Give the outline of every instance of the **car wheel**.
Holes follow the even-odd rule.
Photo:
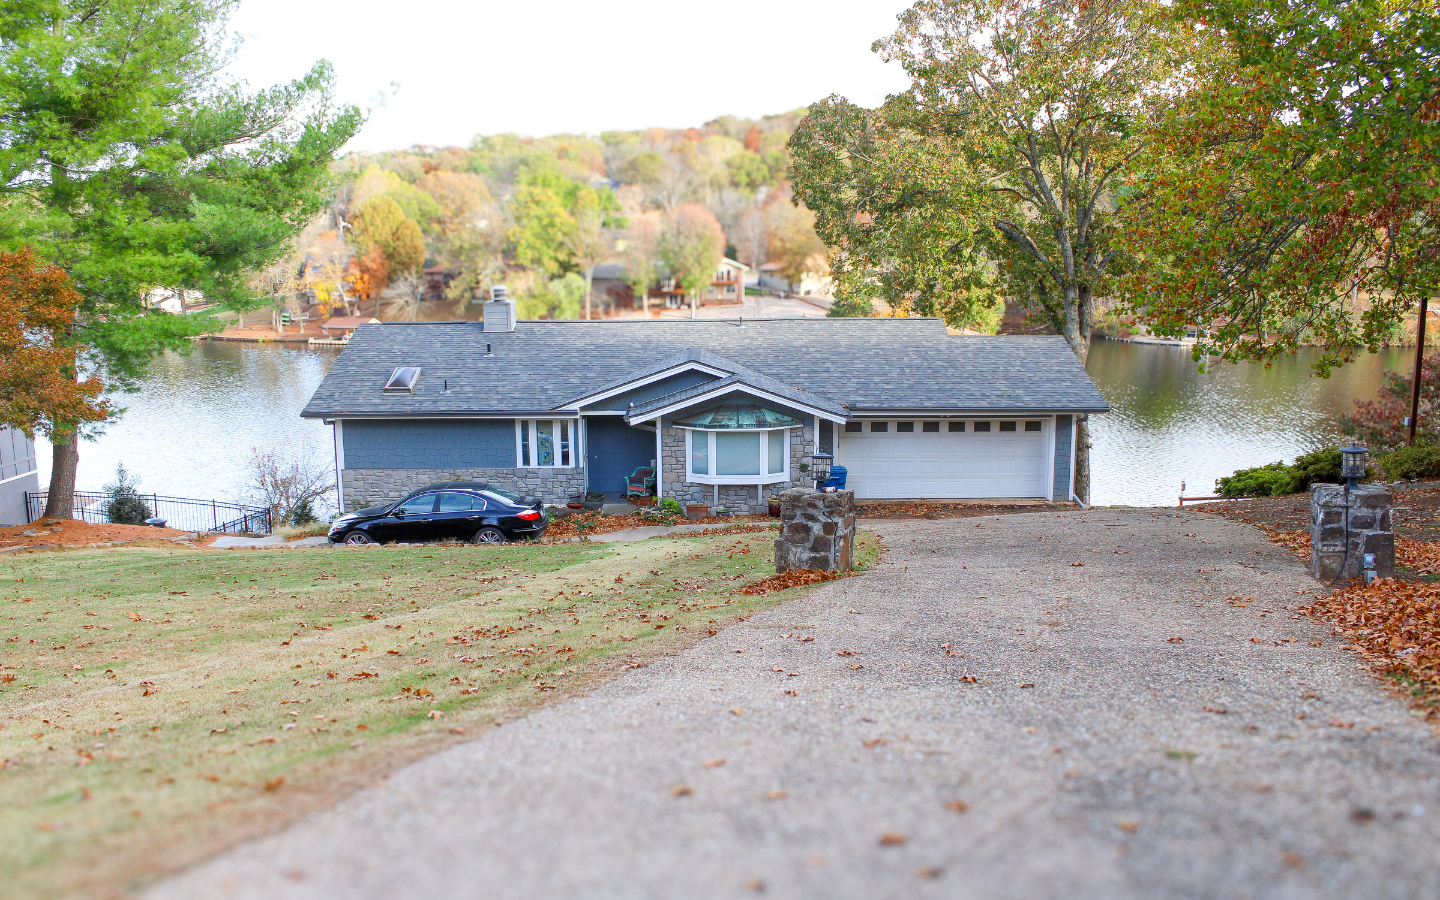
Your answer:
[[[344,542],[348,545],[367,545],[375,543],[374,539],[364,532],[358,531],[352,531],[346,535]]]
[[[488,526],[480,529],[475,535],[472,542],[476,544],[491,544],[504,543],[506,540],[504,533],[497,528]]]

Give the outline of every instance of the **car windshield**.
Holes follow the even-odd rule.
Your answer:
[[[484,489],[481,491],[482,495],[494,498],[515,505],[521,504],[522,496],[499,488],[493,485],[486,485]]]

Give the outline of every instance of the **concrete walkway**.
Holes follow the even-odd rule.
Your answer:
[[[300,548],[329,546],[330,542],[326,536],[307,537],[293,541],[287,541],[279,535],[271,535],[255,538],[230,535],[222,535],[208,545],[207,549],[266,548]]]
[[[708,530],[721,530],[739,525],[751,525],[756,523],[746,522],[738,522],[733,525],[693,523],[670,526],[644,526],[588,536],[590,541],[603,543],[642,540],[664,535],[702,532]]]
[[[1247,527],[1195,512],[1099,511],[874,524],[891,548],[884,565],[739,624],[685,652],[419,762],[284,833],[248,844],[150,890],[149,898],[728,898],[765,895],[790,898],[1416,898],[1440,896],[1440,740],[1376,685],[1328,630],[1290,611],[1318,586],[1297,561]]]

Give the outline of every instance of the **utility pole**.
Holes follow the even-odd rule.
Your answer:
[[[1426,321],[1428,314],[1428,295],[1422,295],[1420,300],[1419,319],[1417,325],[1417,346],[1412,391],[1410,415],[1408,419],[1408,444],[1413,445],[1415,441],[1425,345],[1425,335]]]

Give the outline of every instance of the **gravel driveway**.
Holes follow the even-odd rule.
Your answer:
[[[152,889],[151,898],[697,898],[720,897],[911,898],[1436,897],[1440,889],[1440,741],[1374,682],[1326,629],[1288,610],[1318,588],[1299,563],[1247,526],[1194,512],[1099,511],[873,524],[891,547],[883,566],[735,626],[687,651],[420,762],[287,832],[242,847]]]

